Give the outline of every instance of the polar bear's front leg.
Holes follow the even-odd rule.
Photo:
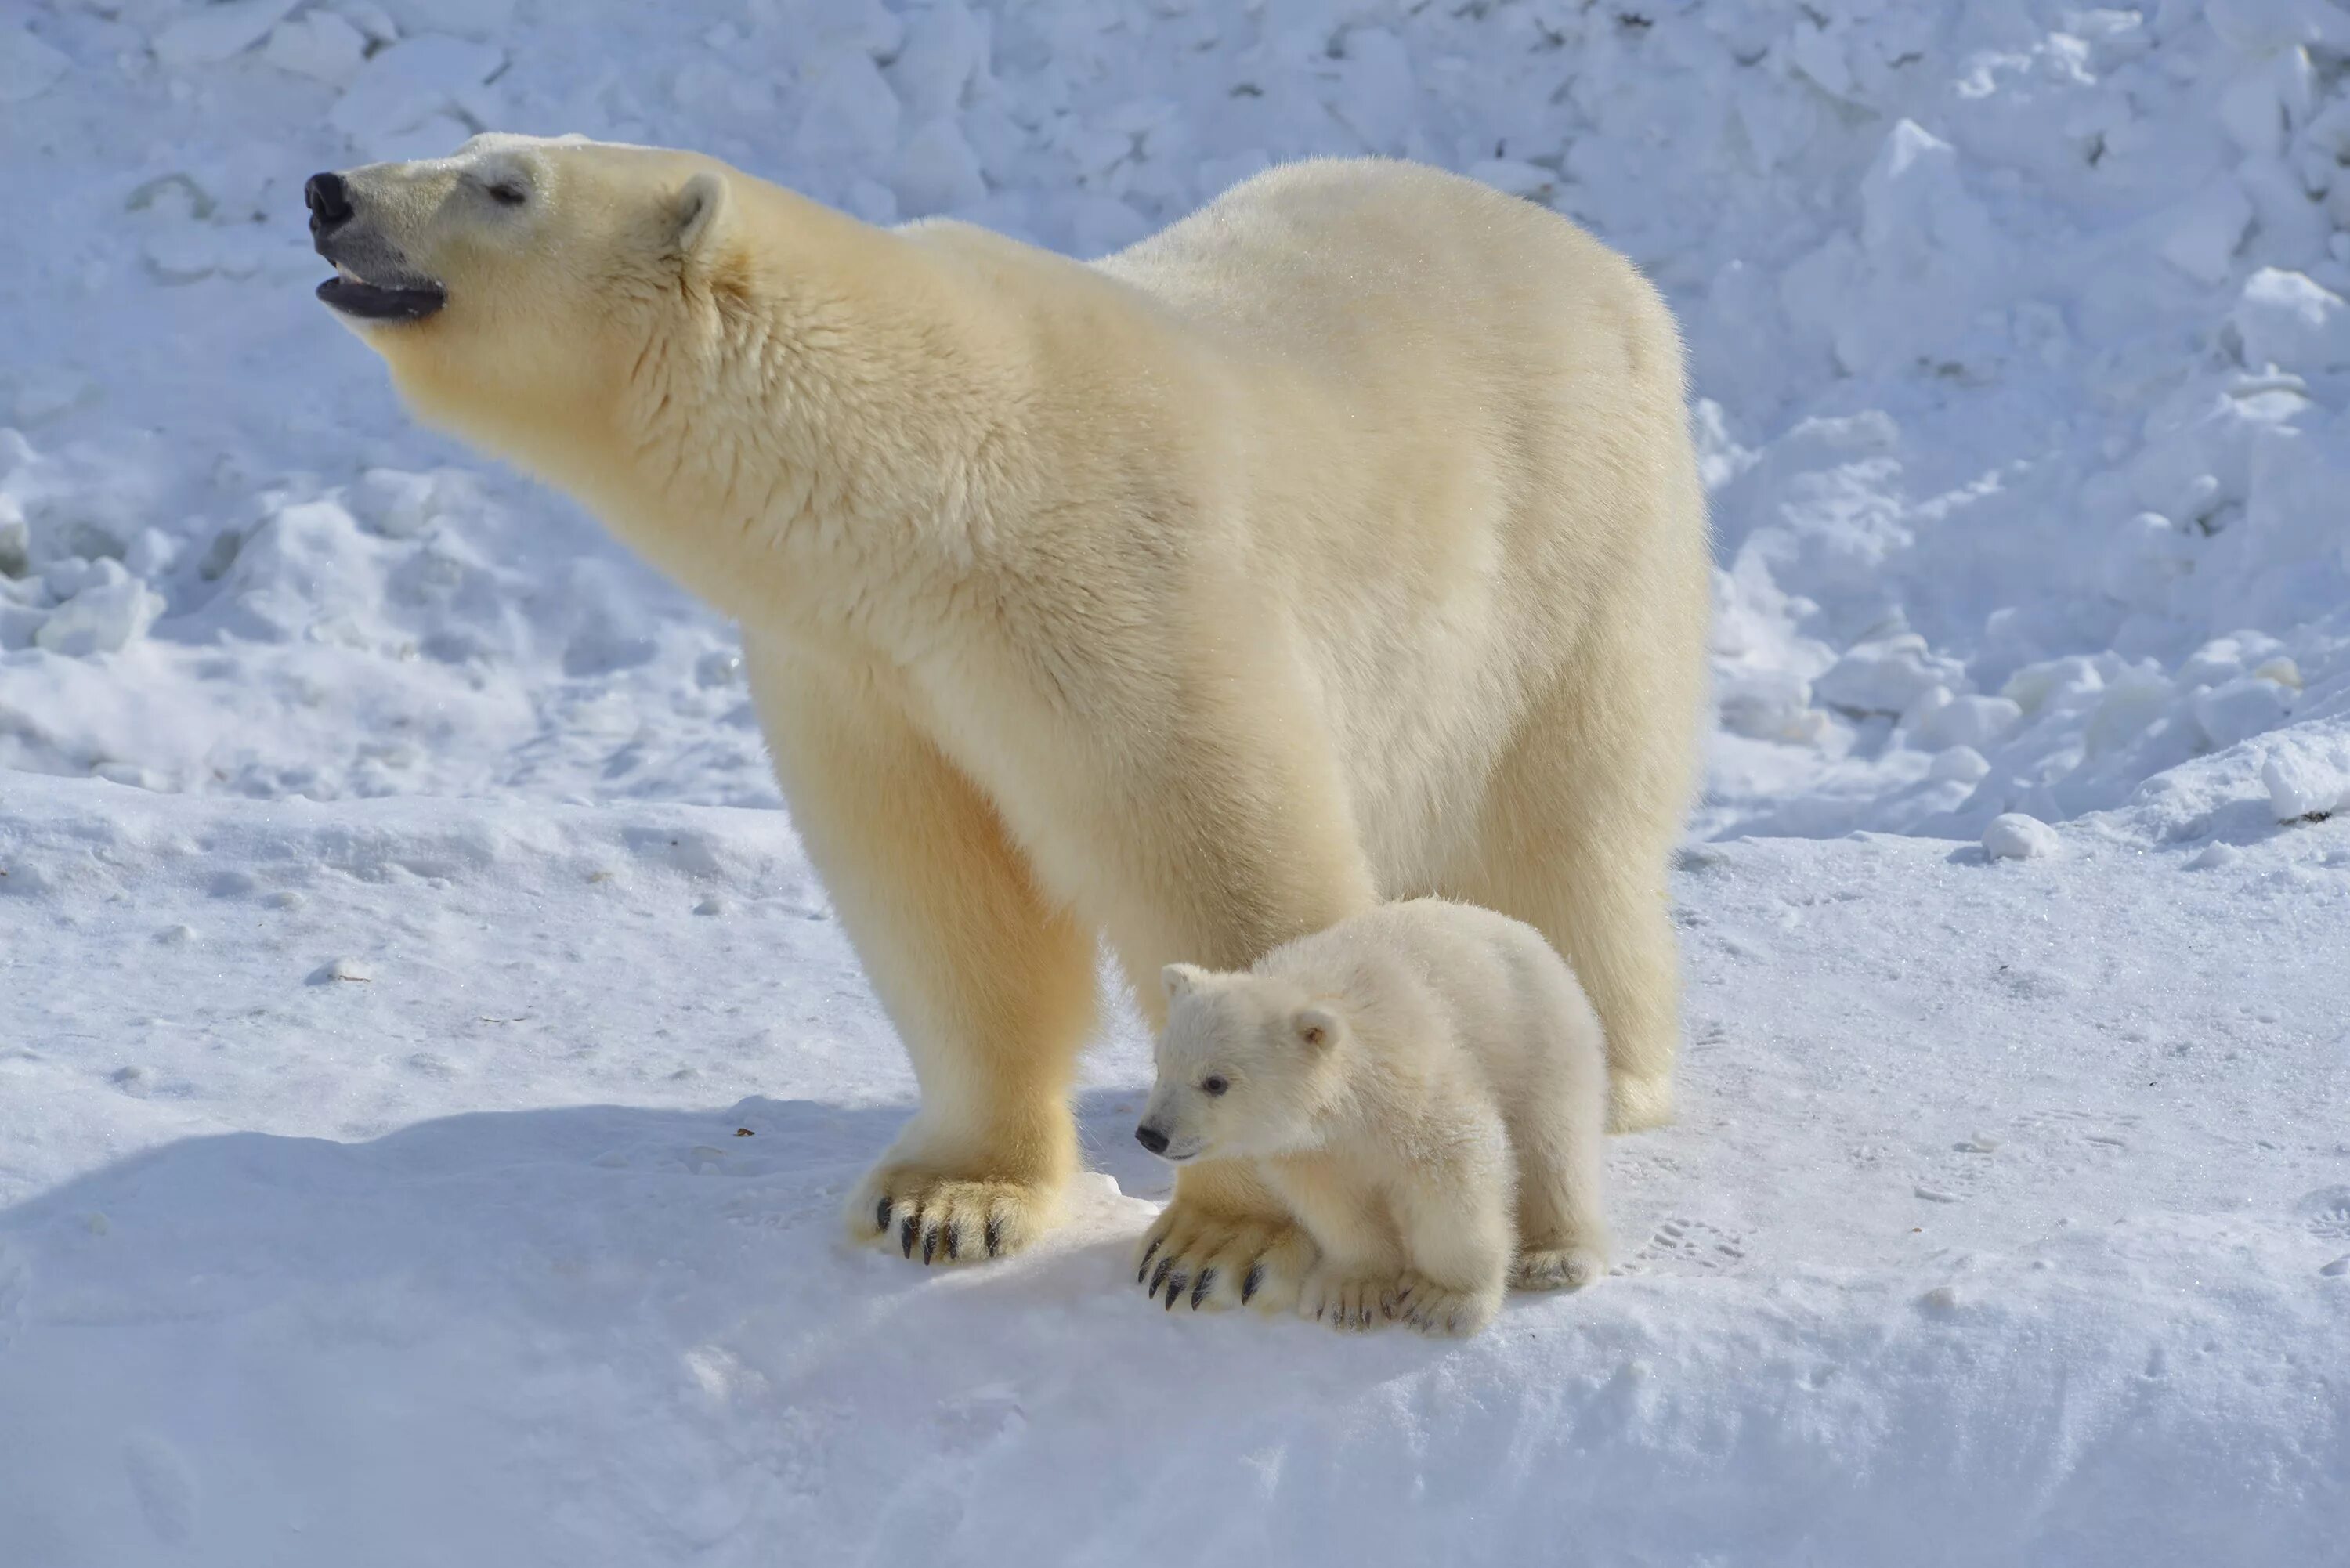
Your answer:
[[[875,991],[906,1046],[921,1092],[920,1110],[851,1195],[844,1216],[851,1236],[928,1263],[966,1262],[1020,1251],[1052,1224],[1079,1158],[1067,1096],[1077,1054],[1096,1017],[1093,935],[1045,900],[988,800],[899,711],[886,689],[823,665],[810,667],[746,640],[754,695],[795,826]]]

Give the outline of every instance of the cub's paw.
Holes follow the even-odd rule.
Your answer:
[[[844,1217],[851,1238],[861,1243],[881,1245],[927,1265],[973,1262],[1021,1251],[1049,1229],[1058,1209],[1058,1191],[1037,1185],[1000,1179],[962,1179],[914,1166],[885,1165],[869,1172],[849,1199]]]
[[[1432,1337],[1465,1337],[1479,1332],[1492,1321],[1499,1307],[1499,1291],[1465,1293],[1440,1286],[1420,1275],[1408,1273],[1400,1283],[1397,1317],[1419,1332]]]
[[[1532,1248],[1520,1252],[1513,1264],[1510,1282],[1513,1288],[1524,1291],[1579,1290],[1605,1276],[1608,1267],[1605,1253],[1596,1248],[1585,1247]]]
[[[1178,1195],[1145,1235],[1136,1252],[1136,1282],[1171,1312],[1179,1303],[1194,1310],[1221,1310],[1243,1303],[1269,1313],[1286,1310],[1296,1303],[1300,1284],[1315,1254],[1313,1244],[1296,1226],[1286,1220],[1232,1217],[1199,1210]]]
[[[1391,1322],[1398,1316],[1403,1295],[1401,1281],[1394,1274],[1347,1275],[1336,1270],[1318,1269],[1307,1277],[1301,1290],[1297,1309],[1300,1317],[1322,1323],[1341,1332],[1359,1332]]]

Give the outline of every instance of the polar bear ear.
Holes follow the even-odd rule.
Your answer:
[[[1292,1018],[1292,1029],[1296,1039],[1309,1049],[1318,1051],[1326,1049],[1336,1041],[1341,1025],[1336,1014],[1319,1005],[1310,1004],[1297,1010]]]
[[[1191,992],[1206,973],[1196,966],[1186,963],[1171,963],[1163,967],[1160,979],[1167,998],[1170,1002]]]
[[[672,243],[679,255],[691,258],[706,251],[723,227],[730,198],[723,177],[705,170],[693,175],[678,192],[671,201]]]

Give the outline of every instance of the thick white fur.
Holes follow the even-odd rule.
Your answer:
[[[1471,1334],[1492,1318],[1508,1282],[1536,1289],[1587,1283],[1605,1271],[1609,1248],[1603,1201],[1607,1068],[1600,1023],[1570,969],[1535,929],[1482,908],[1428,898],[1384,906],[1283,946],[1238,974],[1173,965],[1163,973],[1170,1016],[1157,1050],[1158,1077],[1140,1127],[1165,1141],[1167,1158],[1248,1159],[1304,1226],[1318,1251],[1297,1303],[1301,1314],[1347,1330],[1399,1318],[1430,1334]],[[1196,1285],[1172,1265],[1158,1282],[1170,1302]]]
[[[1086,265],[956,223],[876,229],[692,153],[497,136],[444,160],[348,171],[355,218],[448,290],[442,310],[413,324],[355,324],[419,414],[567,488],[658,566],[742,622],[755,697],[795,820],[917,1069],[921,1107],[849,1205],[853,1230],[937,1260],[1017,1248],[1048,1222],[1078,1156],[1065,1093],[1094,1017],[1094,943],[1106,936],[1157,1023],[1159,971],[1172,960],[1231,968],[1388,898],[1443,892],[1528,919],[1573,960],[1608,1028],[1615,1125],[1645,1127],[1669,1116],[1679,990],[1664,874],[1690,790],[1709,604],[1708,544],[1672,320],[1627,262],[1545,210],[1441,171],[1390,161],[1310,161],[1269,171],[1129,251]],[[1149,1242],[1196,1277],[1270,1268],[1269,1304],[1295,1296],[1299,1246],[1282,1206],[1243,1168],[1189,1168]],[[528,189],[519,205],[481,195],[489,182]]]

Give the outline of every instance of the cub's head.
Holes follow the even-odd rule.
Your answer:
[[[1184,963],[1163,970],[1170,1021],[1156,1047],[1157,1081],[1135,1136],[1147,1149],[1176,1163],[1200,1158],[1266,1157],[1309,1148],[1317,1141],[1314,1118],[1327,1102],[1346,1026],[1336,1010],[1288,981],[1248,973],[1213,973]]]
[[[306,193],[315,249],[336,268],[317,296],[387,361],[401,394],[425,419],[525,462],[538,456],[531,434],[560,429],[588,441],[601,435],[594,404],[627,384],[658,327],[670,326],[692,281],[721,265],[733,217],[726,167],[695,154],[563,139],[484,134],[445,159],[369,165],[311,177]]]

